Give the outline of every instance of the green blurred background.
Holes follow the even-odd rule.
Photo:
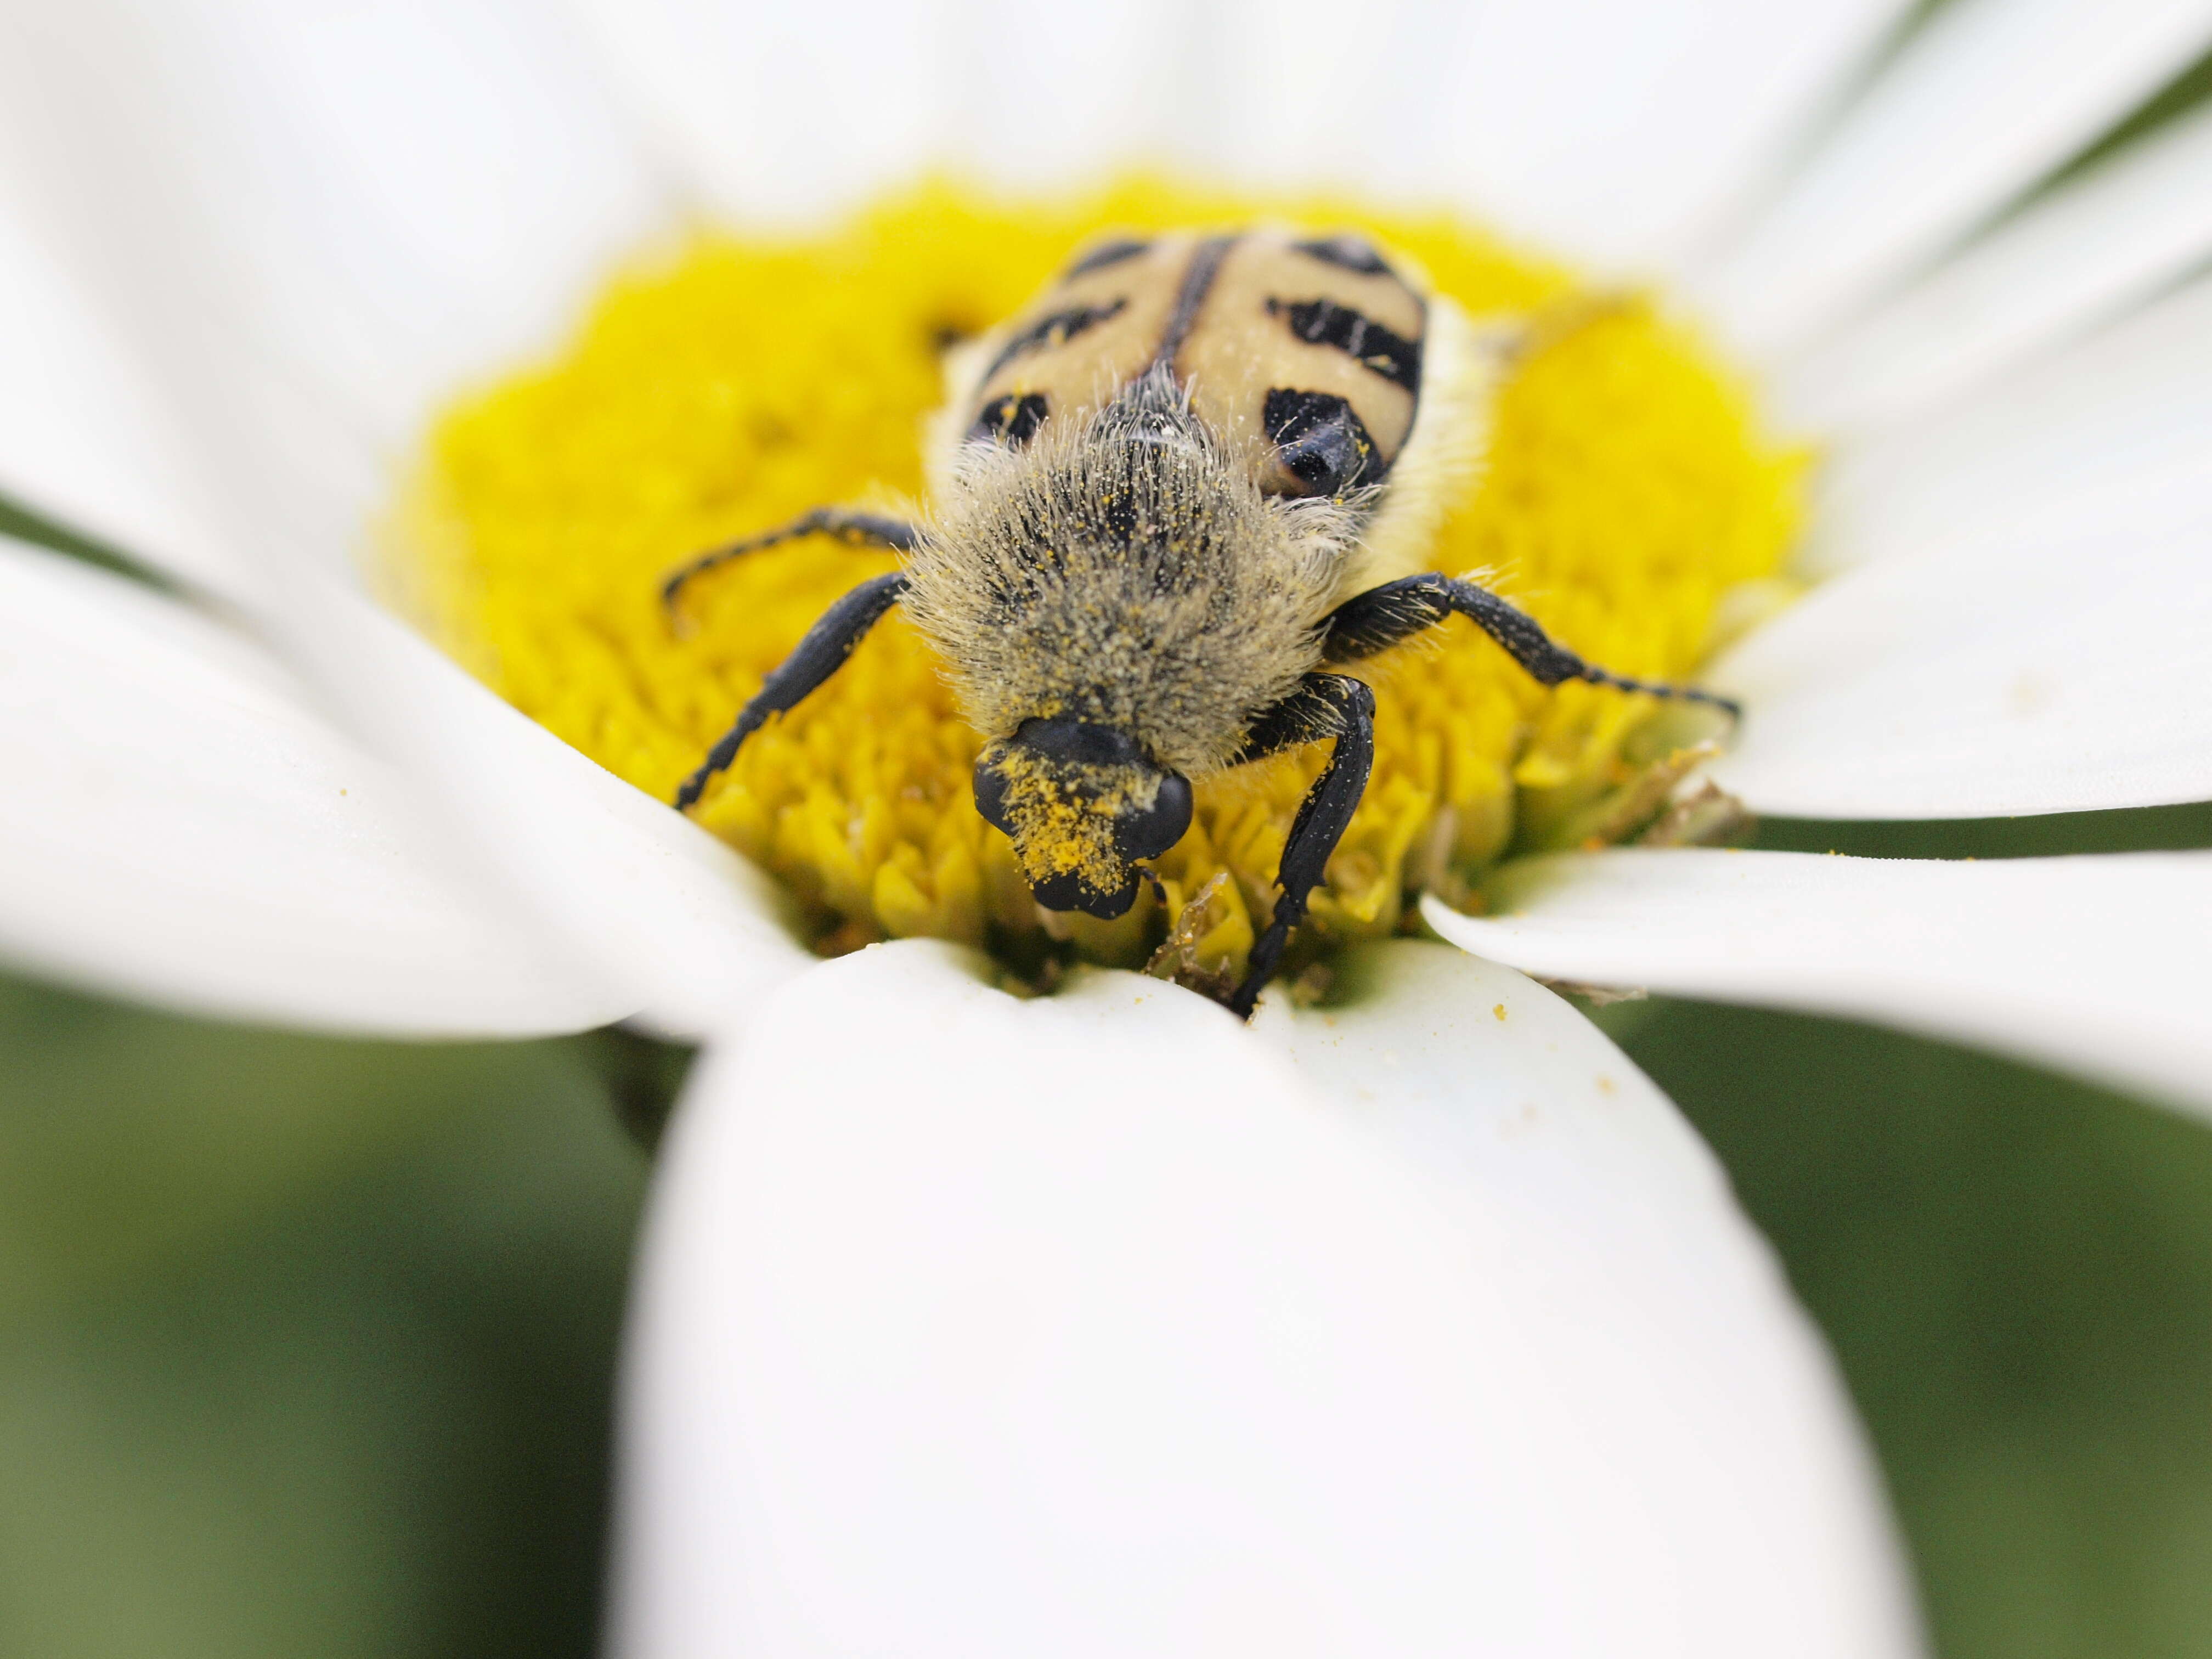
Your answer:
[[[606,1507],[611,1377],[647,1159],[621,1120],[651,1114],[683,1062],[617,1033],[514,1045],[418,1046],[306,1038],[178,1019],[15,980],[0,988],[0,1653],[55,1659],[586,1655],[593,1648]],[[1714,1144],[1836,1348],[1886,1468],[1942,1652],[1952,1659],[2212,1655],[2212,1131],[2119,1097],[1945,1046],[1819,1019],[1653,1000],[1600,1015]],[[1923,828],[1770,825],[1768,844],[1898,854],[2212,844],[2212,807],[2118,817]]]

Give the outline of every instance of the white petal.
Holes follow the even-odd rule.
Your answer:
[[[1297,188],[1326,182],[1363,195],[1452,202],[1502,229],[1586,262],[1644,269],[1669,261],[1724,217],[1790,137],[1903,9],[1899,0],[1805,0],[1785,9],[1752,0],[1701,0],[1656,7],[1633,0],[1557,0],[1547,5],[1451,7],[1413,0],[1374,0],[1352,19],[1334,0],[1231,0],[1188,15],[1164,38],[1188,62],[1170,118],[1179,147],[1205,168]]]
[[[2212,621],[2212,473],[2162,527],[2137,523],[2127,535],[2064,527],[1955,544],[1918,558],[1886,560],[1838,576],[1752,635],[1711,671],[1711,682],[1742,699],[1748,714],[1732,750],[1712,767],[1713,778],[1759,811],[1820,818],[1972,817],[2178,803],[2212,798],[2212,702],[2205,694],[2204,653]]]
[[[1004,182],[1058,182],[1154,155],[1184,86],[1189,47],[1204,19],[1165,0],[1105,8],[1000,0],[887,7],[871,0],[834,0],[804,7],[750,7],[713,0],[570,0],[694,188],[724,211],[750,219],[817,219],[929,167],[957,164]]]
[[[1678,258],[1727,218],[1903,9],[1893,0],[1802,0],[1786,6],[1735,0],[1656,5],[1639,0],[1568,0],[1564,3],[1406,9],[1457,20],[1443,52],[1417,39],[1389,54],[1368,88],[1372,121],[1393,148],[1362,156],[1366,169],[1384,174],[1418,164],[1417,179],[1506,229],[1601,265],[1645,269]],[[1434,113],[1422,127],[1389,120],[1412,84]],[[1323,51],[1339,46],[1328,24],[1318,22],[1310,39]],[[1267,130],[1267,110],[1255,109],[1249,130],[1256,139]]]
[[[1173,0],[1124,0],[1112,7],[1083,3],[1079,0],[971,0],[945,8],[942,120],[952,156],[986,177],[1020,186],[1058,184],[1157,157],[1182,108],[1194,101],[1191,54],[1176,39],[1204,26],[1200,9]]]
[[[252,6],[88,4],[22,29],[23,52],[0,59],[21,162],[44,226],[104,279],[112,313],[156,374],[211,483],[225,529],[254,556],[269,594],[264,625],[357,734],[430,784],[485,875],[516,884],[577,948],[594,951],[671,1028],[701,1031],[735,1017],[751,992],[808,961],[775,919],[765,882],[710,837],[608,775],[497,701],[340,584],[392,489],[389,460],[416,438],[424,404],[543,332],[653,220],[663,201],[617,115],[597,97],[571,40],[541,12],[482,0],[325,10],[257,3]]]
[[[2212,111],[2201,111],[2082,175],[1893,301],[1788,368],[1773,396],[1790,423],[1817,428],[1890,422],[1921,410],[2152,293],[2212,252]]]
[[[192,498],[188,473],[160,409],[136,366],[21,217],[0,197],[0,492],[55,520],[124,550],[168,574],[210,592],[235,595],[250,592],[249,578],[234,552],[209,528]]]
[[[2212,0],[1960,0],[1935,14],[1750,229],[1695,286],[1743,349],[1770,358],[1799,348],[1936,255],[2115,123],[2186,64],[2212,37]]]
[[[813,964],[786,916],[789,901],[772,880],[698,825],[601,768],[486,690],[410,629],[336,583],[302,581],[287,597],[292,652],[376,748],[434,790],[444,817],[459,830],[487,878],[508,884],[534,914],[626,987],[658,1027],[675,1035],[701,1036],[745,1019],[765,991]]]
[[[1382,957],[1389,996],[1335,1030],[1301,1018],[1273,1045],[1185,992],[1124,975],[1091,975],[1055,999],[1019,1003],[972,981],[945,946],[885,946],[824,967],[779,994],[738,1052],[717,1051],[679,1110],[650,1222],[627,1387],[617,1649],[627,1656],[1012,1655],[1893,1655],[1914,1646],[1858,1446],[1827,1366],[1711,1165],[1618,1052],[1517,975]],[[1387,1103],[1347,1101],[1346,1080],[1365,1077]]]
[[[370,6],[301,6],[284,0],[88,0],[15,16],[0,28],[0,83],[19,180],[115,317],[188,398],[218,369],[265,376],[299,400],[299,410],[391,447],[410,441],[432,400],[545,336],[666,211],[659,185],[569,36],[538,10],[484,0],[410,0]]]
[[[2094,533],[2124,549],[2145,531],[2172,524],[2208,498],[2206,455],[2212,453],[2212,281],[2201,280],[2063,352],[1992,379],[1968,397],[1850,441],[1825,471],[1804,566],[1815,574],[1893,557],[1922,557],[1950,544]]]
[[[1785,420],[1811,430],[1892,422],[1957,393],[1994,372],[2113,313],[2176,278],[2212,252],[2212,109],[2174,124],[2074,180],[1860,323],[1825,342],[1787,370],[1773,396]]]
[[[1426,900],[1422,914],[1443,935],[1471,951],[1547,976],[1854,1017],[1996,1048],[2212,1112],[2212,853],[2154,854],[1983,861],[1874,860],[1771,853],[1613,851],[1534,860],[1504,872],[1491,917],[1471,918]]]
[[[1660,8],[1605,0],[1475,11],[1379,0],[1352,22],[1327,0],[1176,6],[1159,0],[1116,8],[997,0],[886,9],[861,0],[760,11],[718,0],[574,1],[710,198],[745,215],[817,215],[925,164],[948,160],[1018,184],[1057,181],[1158,156],[1252,180],[1351,185],[1388,194],[1442,192],[1583,256],[1650,263],[1704,229],[1768,163],[1768,154],[1902,9],[1899,0],[1822,0],[1784,10],[1745,0]]]
[[[605,64],[627,85],[634,106],[696,189],[723,211],[745,217],[811,216],[843,206],[893,177],[941,159],[946,13],[942,5],[885,6],[866,0],[836,0],[800,7],[721,4],[708,0],[569,0]]]
[[[1413,940],[1368,946],[1338,957],[1340,1007],[1299,1011],[1271,996],[1256,1029],[1285,1046],[1304,1079],[1396,1155],[1442,1204],[1515,1237],[1513,1265],[1499,1277],[1546,1367],[1547,1383],[1583,1436],[1581,1449],[1615,1480],[1665,1495],[1667,1547],[1648,1539],[1593,1554],[1625,1581],[1621,1601],[1682,1600],[1691,1609],[1684,1650],[1773,1648],[1856,1654],[1908,1651],[1915,1646],[1881,1504],[1826,1352],[1796,1308],[1763,1243],[1751,1232],[1712,1157],[1662,1095],[1571,1005],[1511,969]],[[1667,1651],[1664,1640],[1636,1640],[1625,1623],[1616,1651]]]
[[[635,1006],[452,877],[401,781],[319,720],[267,658],[215,623],[142,586],[15,542],[0,544],[0,949],[20,963],[100,988],[196,1012],[262,1022],[398,1036],[523,1035],[582,1029],[625,1016]]]

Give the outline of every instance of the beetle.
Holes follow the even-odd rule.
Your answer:
[[[1364,237],[1258,228],[1111,239],[1087,248],[1024,311],[947,355],[948,398],[928,432],[930,504],[921,523],[830,506],[692,561],[664,581],[666,605],[707,571],[764,548],[816,533],[902,555],[901,568],[861,584],[830,607],[765,682],[674,798],[687,811],[754,732],[819,687],[896,604],[944,661],[963,717],[984,739],[973,775],[978,811],[1012,841],[1023,874],[1041,906],[1112,919],[1129,910],[1149,860],[1171,848],[1191,823],[1194,781],[1310,743],[1334,745],[1288,832],[1273,914],[1227,1006],[1249,1018],[1363,794],[1373,758],[1373,691],[1344,668],[1459,615],[1482,629],[1543,685],[1577,680],[1739,711],[1728,698],[1610,672],[1557,643],[1531,617],[1474,580],[1424,568],[1445,506],[1480,455],[1495,379],[1529,333],[1524,320],[1481,329]]]

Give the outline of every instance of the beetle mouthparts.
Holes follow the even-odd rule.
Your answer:
[[[1133,863],[1166,852],[1189,826],[1194,799],[1188,779],[1151,761],[1126,732],[1063,717],[1026,720],[1010,738],[992,744],[979,757],[975,775],[975,801],[983,817],[1010,837],[1036,899],[1048,910],[1078,910],[1108,921],[1125,914],[1134,902],[1140,881]]]

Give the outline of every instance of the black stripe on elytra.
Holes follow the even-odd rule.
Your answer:
[[[1262,422],[1285,467],[1300,483],[1304,495],[1339,496],[1381,482],[1389,467],[1367,429],[1346,399],[1333,394],[1275,387],[1266,393]]]
[[[984,384],[992,380],[1010,362],[1035,350],[1053,349],[1119,314],[1127,307],[1127,298],[1118,298],[1102,305],[1073,307],[1048,315],[1007,341],[981,378]]]
[[[1237,239],[1231,235],[1206,239],[1197,245],[1187,268],[1172,312],[1154,356],[1154,363],[1172,362],[1194,325],[1199,313],[1217,277],[1223,261]]]
[[[1145,240],[1124,238],[1109,240],[1086,250],[1062,274],[1062,280],[1067,280],[1121,263],[1146,252],[1152,244]]]
[[[1270,297],[1265,303],[1269,314],[1285,318],[1292,333],[1303,341],[1342,350],[1382,376],[1417,395],[1419,386],[1423,349],[1358,312],[1327,299],[1292,302]]]
[[[1029,442],[1048,414],[1048,402],[1042,393],[1030,393],[1018,397],[1009,393],[988,403],[966,435],[969,441],[986,440],[1002,441],[1018,449]]]
[[[1364,275],[1393,275],[1391,269],[1371,244],[1356,234],[1343,233],[1334,236],[1293,243],[1291,251],[1338,268]]]

